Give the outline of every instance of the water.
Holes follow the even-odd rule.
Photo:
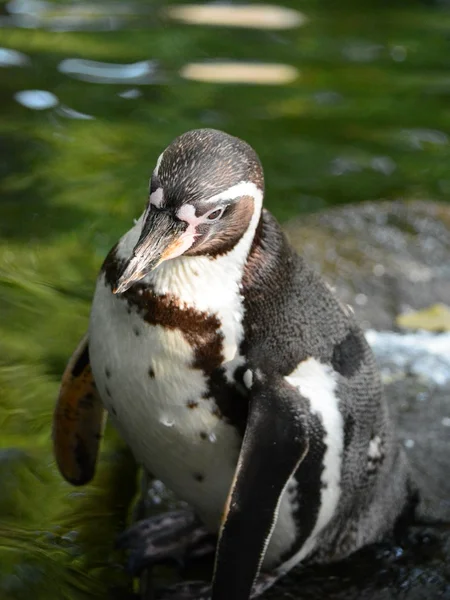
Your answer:
[[[407,372],[431,384],[442,386],[450,382],[450,333],[433,334],[428,332],[408,333],[380,332],[370,330],[366,332],[366,337],[376,356],[386,384],[401,373]]]
[[[449,169],[450,13],[445,2],[293,0],[263,11],[236,4],[191,10],[184,3],[150,2],[50,2],[42,0],[11,0],[0,7],[0,188],[0,482],[0,598],[105,598],[106,589],[127,583],[117,566],[121,559],[111,551],[111,541],[123,525],[135,478],[133,463],[110,430],[96,484],[75,491],[60,480],[52,461],[49,426],[62,368],[86,327],[94,281],[103,257],[145,205],[148,177],[160,152],[176,135],[195,127],[220,127],[251,142],[265,165],[268,207],[282,220],[337,204],[383,198],[421,198],[447,201],[450,190]],[[64,535],[71,530],[82,531],[75,541]]]

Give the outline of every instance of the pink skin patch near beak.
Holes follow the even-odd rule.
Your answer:
[[[177,217],[188,224],[188,228],[180,237],[177,241],[168,248],[166,252],[163,253],[162,258],[164,260],[175,258],[183,254],[192,246],[198,235],[197,228],[198,224],[205,222],[205,215],[196,218],[194,206],[185,203],[177,212]]]

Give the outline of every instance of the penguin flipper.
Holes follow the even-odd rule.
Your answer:
[[[249,600],[275,524],[281,496],[289,480],[307,454],[309,446],[307,409],[297,389],[280,377],[270,382],[260,379],[254,383],[250,393],[250,406],[246,429],[234,478],[225,508],[216,555],[212,600]]]
[[[105,421],[106,413],[99,395],[96,389],[89,358],[88,335],[85,335],[70,359],[62,376],[61,384],[53,418],[53,445],[54,453],[59,470],[66,480],[76,486],[88,483],[94,476],[101,437]]]

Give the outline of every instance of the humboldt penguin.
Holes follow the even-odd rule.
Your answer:
[[[382,537],[393,528],[409,502],[411,487],[408,465],[395,437],[372,352],[351,311],[338,300],[325,282],[292,249],[275,218],[263,208],[264,176],[257,154],[246,142],[218,130],[199,128],[177,137],[159,157],[151,177],[148,201],[143,214],[108,254],[96,283],[88,334],[67,367],[55,416],[55,449],[62,474],[74,484],[86,483],[93,475],[102,419],[101,404],[143,468],[157,478],[192,508],[136,523],[121,539],[130,552],[130,565],[136,572],[181,548],[187,555],[216,536],[214,576],[211,583],[185,583],[167,592],[168,599],[247,600],[258,595],[299,562],[333,562]]]

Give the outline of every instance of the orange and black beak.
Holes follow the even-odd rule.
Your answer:
[[[181,243],[182,234],[186,231],[188,224],[175,218],[171,213],[165,210],[152,209],[148,213],[144,222],[140,237],[133,251],[132,257],[127,261],[117,282],[116,288],[112,291],[116,294],[123,293],[134,283],[142,279],[145,275],[158,266],[161,262],[179,254],[178,250]]]

